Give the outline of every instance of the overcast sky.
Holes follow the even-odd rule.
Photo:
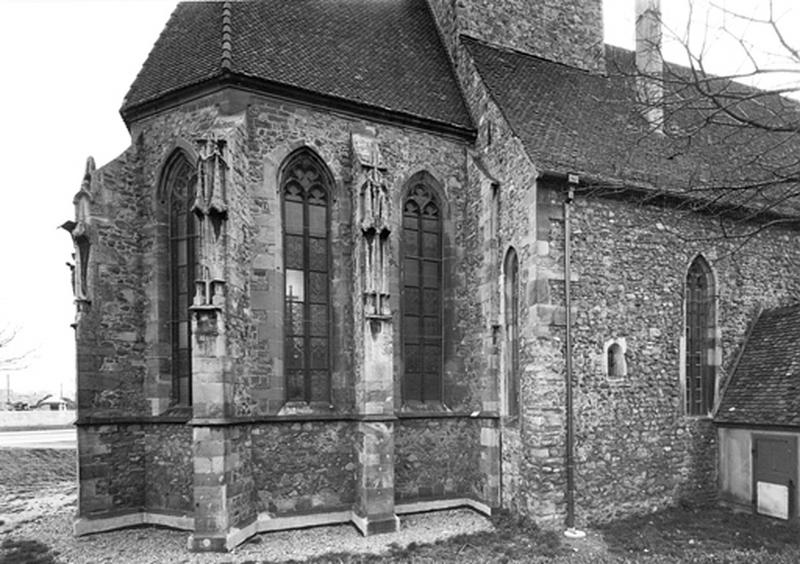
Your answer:
[[[73,248],[67,232],[56,228],[73,216],[72,197],[79,188],[87,155],[93,156],[100,167],[126,149],[130,139],[118,112],[123,98],[177,2],[170,0],[19,1],[0,0],[0,67],[2,74],[0,144],[3,207],[0,222],[0,328],[17,328],[16,352],[31,351],[25,369],[0,373],[0,386],[4,392],[8,373],[13,391],[44,390],[57,393],[62,386],[66,395],[73,395],[75,383],[73,319],[75,315],[67,266]],[[604,0],[607,42],[631,48],[633,44],[633,0]],[[721,48],[712,69],[720,73],[734,71],[745,59],[731,48]],[[778,12],[793,35],[800,26],[795,0],[783,0]],[[766,0],[719,0],[734,9],[746,12],[766,4]],[[664,0],[665,20],[680,22],[679,0]],[[780,52],[773,44],[757,40],[763,47]],[[783,15],[791,7],[795,13]],[[758,26],[748,25],[748,33]],[[698,10],[700,23],[704,10]]]

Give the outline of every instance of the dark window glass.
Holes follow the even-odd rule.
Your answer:
[[[198,266],[197,247],[198,231],[195,217],[191,210],[195,195],[196,176],[194,169],[185,157],[177,154],[168,168],[165,185],[165,194],[169,205],[170,231],[170,268],[171,310],[170,319],[172,350],[172,403],[183,405],[191,405],[192,398],[191,389],[191,320],[189,308],[192,303]]]
[[[518,327],[519,301],[518,261],[516,251],[512,248],[507,252],[504,269],[505,273],[505,285],[504,289],[505,307],[506,341],[506,368],[505,381],[507,414],[516,415],[518,411],[519,353],[519,332]]]
[[[707,415],[712,410],[715,394],[715,367],[713,363],[715,345],[714,302],[715,291],[712,274],[709,266],[702,256],[698,256],[692,263],[687,274],[686,289],[686,354],[685,358],[686,390],[686,413],[690,415]]]
[[[433,191],[422,182],[413,186],[404,204],[403,225],[403,295],[402,300],[403,322],[403,351],[405,367],[403,387],[404,401],[438,402],[442,401],[442,309],[441,305],[442,281],[442,254],[441,250],[442,224],[439,204]]]
[[[284,332],[285,336],[284,363],[286,379],[287,401],[326,402],[330,400],[330,376],[329,365],[330,353],[329,294],[328,290],[329,268],[328,212],[329,192],[327,178],[322,164],[310,154],[303,152],[292,156],[285,167],[281,185],[282,189],[284,230],[283,243],[285,278],[285,313]]]

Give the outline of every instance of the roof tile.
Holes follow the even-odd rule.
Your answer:
[[[185,2],[178,5],[171,16],[131,87],[123,103],[123,110],[143,102],[157,98],[177,89],[197,83],[219,74],[222,54],[222,2]]]
[[[746,343],[736,370],[724,392],[715,420],[719,423],[751,424],[800,427],[800,305],[764,311],[759,317]]]
[[[261,0],[231,3],[231,71],[235,74],[289,86],[373,107],[466,128],[473,127],[457,82],[428,7],[423,0]],[[221,74],[222,40],[222,3],[182,3],[173,15],[132,87],[123,109],[157,98],[163,94]]]
[[[487,88],[538,169],[564,173],[569,172],[596,178],[613,186],[637,186],[693,196],[699,186],[716,191],[713,197],[738,206],[745,197],[759,209],[769,209],[783,192],[794,194],[797,190],[793,168],[786,169],[788,182],[782,185],[780,173],[784,165],[795,166],[800,147],[800,140],[796,135],[759,131],[752,128],[709,126],[692,136],[655,134],[651,131],[637,101],[634,77],[632,72],[633,52],[607,46],[609,75],[596,74],[531,55],[489,44],[467,36],[461,37]],[[784,116],[800,113],[800,105],[793,101],[750,88],[759,98],[746,109],[752,114],[762,106],[768,108],[780,106]],[[688,102],[685,109],[669,116],[667,126],[683,131],[705,115]],[[681,95],[688,99],[687,87],[676,80],[668,83],[669,92],[664,97],[672,103]],[[735,187],[764,181],[773,183],[769,190],[743,192]],[[720,81],[720,88],[749,89],[741,84]],[[678,74],[686,70],[669,64],[667,72]],[[795,207],[782,208],[782,212],[798,213]]]

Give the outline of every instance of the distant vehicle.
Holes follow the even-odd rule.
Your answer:
[[[30,409],[30,405],[26,402],[20,401],[16,401],[11,403],[11,409],[15,411],[26,411]]]

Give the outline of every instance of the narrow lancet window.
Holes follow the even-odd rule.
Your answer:
[[[286,396],[288,401],[316,402],[330,402],[329,261],[329,239],[328,234],[330,189],[327,171],[318,159],[305,150],[292,156],[285,166],[281,184],[284,228],[283,245],[285,279],[284,316]]]
[[[442,317],[442,226],[441,207],[435,193],[426,183],[419,181],[412,184],[404,203],[403,220],[403,293],[402,300],[403,322],[403,355],[405,366],[403,385],[403,397],[405,402],[442,402],[442,358],[443,350]]]
[[[197,244],[198,235],[197,220],[191,210],[195,195],[196,176],[194,168],[182,153],[176,153],[168,167],[165,179],[165,194],[168,199],[169,210],[170,250],[170,274],[171,308],[170,321],[172,352],[172,403],[178,405],[192,405],[192,348],[190,307],[192,303],[198,267]]]
[[[505,381],[506,409],[508,415],[517,415],[519,410],[518,400],[519,390],[519,298],[518,261],[516,251],[512,248],[507,251],[504,266],[505,329],[506,341]]]
[[[690,415],[708,415],[712,410],[715,398],[715,333],[715,286],[712,272],[707,262],[701,255],[693,260],[688,272],[686,283],[686,346],[685,363],[686,413]]]

